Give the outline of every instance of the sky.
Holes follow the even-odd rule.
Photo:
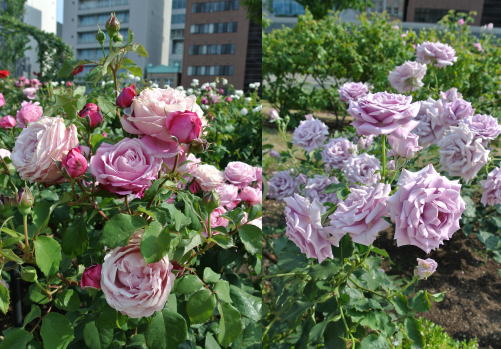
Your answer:
[[[63,21],[63,8],[64,0],[57,0],[57,21],[62,23]]]

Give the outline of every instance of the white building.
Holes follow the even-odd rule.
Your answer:
[[[98,26],[105,32],[105,24],[111,12],[115,13],[121,24],[120,32],[127,41],[127,29],[131,29],[134,34],[134,41],[143,45],[149,53],[149,57],[140,57],[136,55],[130,55],[143,70],[149,64],[157,65],[161,64],[168,65],[169,61],[169,46],[172,0],[64,0],[63,40],[73,48],[76,59],[84,59],[95,60],[102,57],[102,50],[95,37]]]

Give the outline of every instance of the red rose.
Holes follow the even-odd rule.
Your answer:
[[[96,104],[92,103],[87,103],[84,107],[78,114],[79,116],[83,118],[88,117],[89,119],[89,123],[92,128],[97,126],[97,125],[103,121],[103,117],[100,111],[100,109]]]
[[[10,71],[6,70],[0,70],[0,78],[5,78],[9,76],[10,76]]]
[[[116,105],[122,108],[128,108],[132,103],[133,99],[137,94],[134,83],[131,86],[125,87],[117,98],[116,101]]]
[[[73,69],[71,74],[74,75],[76,75],[80,73],[84,70],[84,66],[82,65],[80,65],[78,66]]]

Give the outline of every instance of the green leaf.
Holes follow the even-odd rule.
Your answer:
[[[246,224],[238,228],[239,235],[245,248],[249,253],[253,254],[260,254],[262,249],[262,230],[255,226],[250,224]]]
[[[96,150],[97,146],[103,141],[105,140],[105,138],[102,134],[98,133],[94,134],[93,134],[90,139],[90,144],[92,148],[92,149]]]
[[[199,323],[203,323],[209,320],[212,316],[214,309],[216,305],[216,299],[214,295],[208,289],[203,289],[190,296],[190,297],[187,303],[186,310],[191,322],[191,323],[195,324]]]
[[[201,289],[204,285],[202,281],[197,277],[199,276],[189,274],[184,276],[180,279],[176,280],[175,289],[175,293],[178,294],[190,294],[195,292]]]
[[[118,246],[123,245],[127,242],[130,236],[139,229],[145,226],[147,223],[145,219],[141,217],[137,216],[133,216],[125,214],[118,214],[109,219],[105,224],[102,234],[101,242],[110,248],[113,248]]]
[[[23,259],[16,255],[12,250],[8,249],[1,249],[0,251],[0,255],[1,255],[5,258],[18,264],[22,264],[24,263]]]
[[[72,289],[67,289],[62,292],[58,294],[55,300],[55,304],[59,309],[69,311],[74,311],[80,308],[80,299],[77,292],[76,292]]]
[[[213,235],[210,240],[212,240],[219,246],[224,249],[227,249],[235,246],[232,238],[230,237],[232,236],[221,234],[216,234],[218,235]]]
[[[257,322],[261,319],[262,298],[251,295],[240,288],[234,285],[230,285],[230,295],[233,301],[233,305],[239,310],[242,315]]]
[[[191,220],[180,211],[172,204],[169,204],[165,206],[168,209],[170,216],[174,223],[173,228],[178,232],[184,227],[190,224]]]
[[[373,246],[371,251],[380,255],[386,258],[389,258],[389,255],[386,250],[378,248]]]
[[[388,345],[384,338],[384,337],[381,336],[376,334],[370,334],[370,335],[366,337],[361,341],[360,345],[360,349],[387,349]]]
[[[402,294],[398,294],[394,299],[394,303],[395,309],[399,315],[407,315],[410,311],[407,298]]]
[[[40,307],[32,303],[30,311],[26,316],[23,321],[23,327],[24,327],[32,321],[37,318],[41,317],[41,311]]]
[[[144,57],[148,57],[148,53],[146,49],[140,44],[136,43],[132,45],[132,50],[140,56]]]
[[[59,313],[51,312],[45,316],[42,320],[42,324],[40,332],[44,345],[44,349],[64,349],[73,341],[74,337],[74,332],[72,327],[68,319],[63,315]]]
[[[428,311],[431,307],[431,303],[429,299],[427,291],[423,290],[420,290],[410,301],[410,306],[414,312],[423,312]]]
[[[54,274],[58,271],[60,262],[62,261],[61,248],[58,242],[52,238],[44,235],[36,237],[38,238],[34,241],[35,253],[35,260],[37,265],[46,277],[48,277]]]
[[[185,319],[179,314],[165,308],[162,312],[156,312],[148,326],[145,333],[145,337],[148,348],[156,348],[160,349],[164,348],[168,349],[175,348],[187,338],[187,325]]]
[[[203,275],[203,280],[207,283],[213,283],[217,282],[220,278],[220,275],[214,272],[210,267],[206,267],[204,270]]]
[[[115,104],[104,96],[98,96],[97,99],[97,103],[100,108],[105,115],[108,114],[114,114],[116,110]]]
[[[218,281],[217,281],[214,287],[214,291],[216,294],[217,298],[221,301],[231,304],[232,300],[230,296],[230,287],[228,281],[224,280],[220,280]]]
[[[25,349],[30,341],[33,339],[33,335],[29,332],[23,329],[19,328],[9,328],[3,332],[5,338],[0,344],[0,349]]]
[[[238,310],[229,304],[222,302],[218,304],[218,310],[221,316],[219,324],[219,332],[217,337],[218,341],[223,347],[227,347],[239,336],[242,331],[242,327],[241,316]]]
[[[27,282],[35,282],[37,279],[37,273],[35,268],[31,266],[26,266],[21,269],[21,279]]]
[[[414,343],[415,345],[419,347],[423,347],[423,338],[420,329],[419,324],[415,318],[406,318],[405,321],[405,326],[407,333],[409,337]]]
[[[6,287],[1,283],[0,284],[0,311],[6,315],[9,309],[10,299],[10,294],[8,288]]]
[[[147,263],[151,263],[156,262],[163,258],[169,251],[172,239],[171,235],[167,232],[162,231],[163,229],[162,225],[156,221],[154,221],[146,227],[141,243],[141,252]]]
[[[40,286],[36,284],[32,284],[29,288],[29,299],[34,302],[40,304],[47,304],[50,300],[47,294],[41,290]]]
[[[101,344],[99,331],[94,321],[93,321],[86,323],[83,329],[83,338],[85,343],[88,348],[93,349],[99,349],[104,348]]]
[[[88,242],[88,236],[86,226],[81,224],[80,222],[72,222],[64,232],[62,242],[62,249],[65,254],[74,257],[78,256],[82,254],[87,250]]]
[[[206,335],[205,339],[205,343],[204,348],[207,349],[219,349],[221,348],[215,339],[213,335],[209,332]]]

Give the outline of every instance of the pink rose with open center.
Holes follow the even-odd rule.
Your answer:
[[[422,81],[426,73],[427,68],[425,64],[418,63],[416,62],[408,61],[403,64],[397,67],[389,73],[388,79],[392,87],[396,89],[399,93],[403,93],[413,91],[420,89],[424,85]]]
[[[218,169],[214,166],[207,164],[201,164],[191,171],[191,175],[196,179],[198,183],[204,191],[210,191],[215,189],[224,183],[224,176],[223,172]]]
[[[174,283],[175,276],[172,272],[173,267],[167,256],[163,257],[160,261],[153,263],[147,264],[141,254],[139,242],[135,241],[126,246],[116,248],[110,251],[106,256],[102,266],[101,279],[101,288],[109,306],[132,318],[138,318],[151,316],[155,311],[159,311],[163,309]]]
[[[247,164],[239,161],[229,162],[226,167],[224,171],[224,175],[227,181],[241,188],[242,188],[257,180],[256,179],[256,171],[254,167]]]
[[[216,193],[218,194],[221,205],[230,210],[236,207],[240,201],[238,193],[239,189],[235,185],[229,184],[224,183],[215,188]]]
[[[40,102],[30,102],[22,101],[21,108],[17,111],[16,118],[18,123],[21,127],[25,127],[29,123],[34,122],[40,119],[43,114],[43,110],[39,103]]]

